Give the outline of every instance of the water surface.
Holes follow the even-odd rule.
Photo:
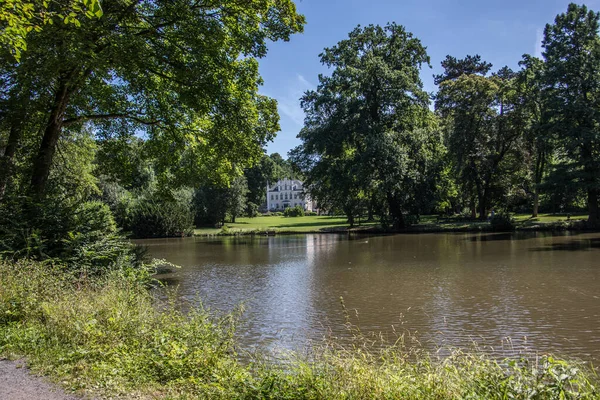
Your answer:
[[[178,296],[184,303],[202,301],[213,309],[228,311],[243,302],[246,308],[239,333],[242,346],[300,348],[310,341],[332,336],[347,340],[351,335],[344,326],[344,313],[340,301],[341,296],[354,322],[366,334],[380,334],[392,341],[397,335],[410,332],[430,351],[443,347],[481,347],[504,356],[520,352],[553,353],[598,362],[600,358],[600,234],[566,234],[555,236],[544,233],[522,234],[432,234],[377,236],[359,236],[316,234],[293,236],[166,239],[138,241],[148,247],[149,255],[181,265],[181,269],[158,276],[169,285],[179,287]]]

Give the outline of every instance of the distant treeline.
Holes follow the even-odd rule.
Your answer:
[[[320,75],[317,89],[306,93],[301,101],[307,119],[299,137],[303,143],[291,152],[291,160],[303,173],[312,197],[323,207],[343,211],[351,223],[358,214],[378,217],[384,225],[402,228],[423,213],[464,213],[466,217],[485,219],[491,211],[546,212],[563,212],[585,209],[589,212],[589,227],[600,226],[598,203],[600,190],[600,59],[599,14],[572,3],[566,12],[545,27],[543,43],[543,59],[524,54],[518,72],[506,67],[496,69],[476,55],[460,59],[449,55],[442,63],[445,72],[434,77],[438,90],[432,97],[425,92],[419,75],[422,66],[429,64],[429,58],[421,42],[399,25],[357,27],[348,38],[321,53],[321,62],[331,70],[331,75]],[[436,107],[431,110],[431,99]]]

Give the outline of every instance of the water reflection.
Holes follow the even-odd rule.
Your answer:
[[[558,235],[530,233],[524,234],[434,234],[379,236],[318,235],[205,239],[143,240],[151,255],[183,266],[180,270],[159,275],[169,286],[178,285],[180,299],[192,302],[202,299],[210,307],[228,311],[244,301],[247,309],[240,332],[240,340],[247,346],[298,347],[310,340],[318,340],[328,332],[337,337],[348,338],[340,301],[342,296],[355,324],[364,332],[382,333],[392,340],[400,332],[416,332],[422,343],[430,349],[446,346],[470,347],[475,343],[503,355],[523,351],[555,352],[600,361],[600,291],[598,287],[600,234]]]

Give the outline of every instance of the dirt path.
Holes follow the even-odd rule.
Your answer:
[[[66,394],[63,390],[52,384],[42,377],[37,377],[31,374],[22,361],[12,361],[0,360],[0,399],[13,400],[80,400],[80,398]]]

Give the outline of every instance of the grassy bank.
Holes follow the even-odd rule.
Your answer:
[[[261,216],[253,218],[237,218],[235,223],[225,223],[226,229],[216,228],[202,228],[194,230],[196,235],[215,235],[224,233],[231,234],[266,233],[301,233],[322,232],[346,230],[349,228],[346,217],[340,216],[312,216],[294,217],[272,216]],[[365,222],[358,226],[364,228],[371,227],[377,224],[372,222],[368,223]]]
[[[285,363],[271,363],[259,354],[245,355],[249,362],[239,363],[235,341],[236,315],[216,316],[201,308],[184,315],[171,303],[158,303],[139,280],[118,273],[92,282],[73,277],[59,269],[28,262],[12,263],[0,262],[0,355],[9,358],[26,357],[33,370],[49,376],[69,390],[104,397],[189,399],[193,398],[226,399],[455,399],[474,398],[499,399],[516,398],[553,399],[598,398],[598,377],[594,372],[579,364],[546,357],[535,360],[507,360],[499,362],[480,354],[456,351],[448,358],[437,358],[418,349],[405,347],[402,342],[375,350],[360,344],[342,349],[334,343],[324,343],[305,355],[290,353]]]
[[[253,218],[238,218],[235,223],[226,223],[224,228],[200,228],[195,230],[195,235],[201,236],[210,235],[216,235],[298,233],[314,233],[347,231],[350,227],[345,217],[341,216],[316,216],[294,217],[272,216],[262,216]],[[422,216],[419,223],[406,230],[410,232],[442,232],[465,231],[475,232],[492,230],[489,221],[467,220],[454,217],[441,218],[437,216]],[[581,214],[572,215],[560,214],[541,214],[536,219],[527,214],[514,215],[516,230],[561,230],[577,228],[576,224],[587,219],[587,215]],[[363,220],[353,228],[354,231],[369,230],[381,230],[377,222],[367,222]]]

